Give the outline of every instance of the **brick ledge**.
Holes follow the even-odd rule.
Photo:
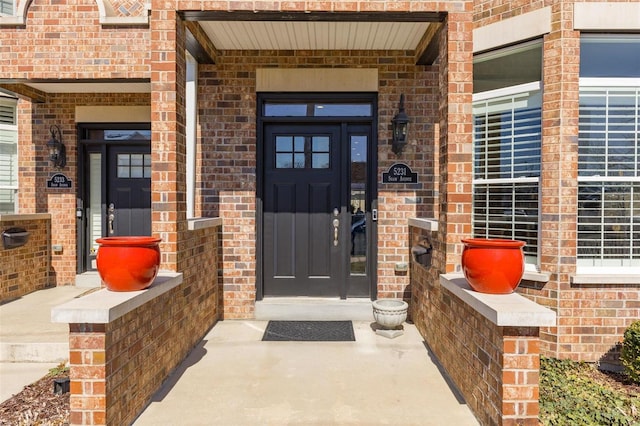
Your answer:
[[[127,292],[116,292],[103,289],[54,307],[51,312],[51,323],[70,323],[107,324],[139,307],[157,297],[181,284],[183,280],[183,274],[169,271],[161,271],[150,287],[146,290]]]
[[[463,275],[457,274],[441,274],[440,279],[440,284],[490,321],[498,326],[529,327],[556,326],[556,316],[555,312],[532,301],[517,293],[505,294],[498,295],[481,293],[472,290]]]

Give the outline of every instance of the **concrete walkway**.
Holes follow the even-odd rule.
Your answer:
[[[390,340],[374,333],[370,321],[353,321],[356,342],[261,342],[268,321],[220,321],[204,338],[168,379],[136,421],[134,425],[220,425],[224,426],[265,425],[425,425],[452,425],[461,426],[478,424],[466,405],[449,384],[413,325],[405,324],[405,335]],[[0,306],[0,402],[5,400],[45,375],[58,363],[61,351],[68,351],[68,327],[64,324],[51,324],[50,317],[51,308],[93,290],[79,287],[59,287],[36,292]]]
[[[0,305],[0,402],[5,401],[22,390],[26,386],[45,376],[50,369],[68,360],[68,325],[51,323],[51,308],[55,306],[80,296],[90,290],[73,286],[65,286],[41,290],[26,295],[10,302]]]
[[[138,426],[181,425],[450,425],[462,426],[478,424],[468,408],[452,389],[434,361],[414,326],[405,324],[405,335],[390,340],[374,333],[368,321],[354,321],[356,342],[261,342],[267,321],[233,321],[219,322],[166,382],[134,424]]]

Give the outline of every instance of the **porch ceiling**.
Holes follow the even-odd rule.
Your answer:
[[[427,22],[339,22],[331,21],[315,22],[293,21],[286,22],[264,21],[200,21],[199,23],[215,47],[220,50],[414,50],[431,24]]]

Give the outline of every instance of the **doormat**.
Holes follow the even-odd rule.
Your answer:
[[[351,321],[269,321],[267,327],[263,336],[262,341],[323,341],[327,342],[346,341],[355,341],[353,326]]]

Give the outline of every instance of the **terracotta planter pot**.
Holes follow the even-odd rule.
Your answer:
[[[463,272],[472,289],[481,293],[504,294],[512,293],[520,283],[524,272],[524,259],[523,248],[526,243],[518,240],[473,238],[462,240],[464,247],[461,260]]]
[[[146,236],[124,236],[120,237],[106,237],[95,240],[99,245],[96,259],[98,272],[107,289],[114,291],[137,291],[149,287],[158,274],[160,262],[160,254],[159,243],[162,239]]]

